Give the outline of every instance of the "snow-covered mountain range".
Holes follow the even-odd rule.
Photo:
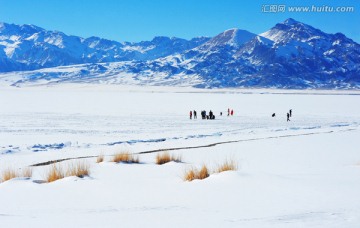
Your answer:
[[[341,33],[329,34],[293,19],[288,19],[261,34],[254,34],[245,30],[235,29],[227,30],[212,38],[200,37],[188,40],[172,37],[156,37],[152,40],[135,43],[125,42],[121,43],[96,37],[84,38],[69,36],[59,31],[48,31],[33,25],[19,25],[0,23],[0,72],[9,72],[0,74],[0,80],[19,86],[26,84],[43,84],[65,82],[109,83],[157,85],[169,85],[203,87],[208,88],[223,87],[293,88],[360,89],[360,45]]]

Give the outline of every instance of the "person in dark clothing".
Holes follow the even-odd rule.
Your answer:
[[[193,113],[194,115],[194,119],[197,119],[197,113],[194,109]]]
[[[222,112],[220,112],[220,116],[222,116]]]
[[[290,109],[289,112],[290,117],[292,117],[292,109]]]
[[[275,113],[274,114],[273,112],[272,117],[275,117]]]
[[[203,110],[201,113],[202,119],[206,119],[206,111]]]
[[[190,119],[192,119],[192,111],[190,111]]]
[[[213,113],[210,109],[209,114],[209,118],[212,119],[213,115]]]
[[[287,112],[287,121],[290,121],[290,117],[289,119],[290,115],[289,112],[288,114]]]

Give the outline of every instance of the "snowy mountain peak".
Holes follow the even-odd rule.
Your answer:
[[[199,51],[204,54],[207,55],[212,53],[213,52],[218,52],[220,48],[221,49],[228,48],[226,47],[233,48],[238,48],[242,45],[250,40],[256,36],[256,34],[254,34],[245,30],[236,29],[236,28],[234,29],[230,29],[223,32],[212,38],[199,47],[197,47],[195,51]]]
[[[236,28],[233,28],[225,30],[222,34],[225,34],[223,35],[227,34],[231,36],[233,36],[241,29]]]
[[[235,28],[227,30],[213,38],[213,42],[217,44],[218,45],[228,45],[236,47],[238,47],[251,39],[256,36],[256,35],[252,33],[245,30],[237,29],[238,28]]]
[[[292,18],[289,18],[285,20],[282,24],[288,25],[299,24],[297,23],[301,23]]]
[[[0,35],[4,37],[9,37],[13,36],[26,37],[33,35],[35,33],[39,32],[44,31],[44,29],[34,25],[26,25],[28,24],[22,25],[11,24],[5,23],[1,23],[0,28]]]
[[[279,23],[269,30],[259,35],[278,43],[288,43],[294,41],[306,42],[314,37],[326,37],[327,35],[318,29],[314,28],[311,26],[297,21],[291,18],[290,18],[281,23]]]
[[[155,36],[152,40],[152,42],[158,42],[167,41],[171,40],[171,38],[164,36]]]

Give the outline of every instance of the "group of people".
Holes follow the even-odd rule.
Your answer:
[[[202,119],[215,119],[215,117],[214,113],[210,110],[208,114],[207,113],[204,109],[203,111],[202,109],[201,114]],[[196,110],[191,111],[189,113],[190,119],[197,119],[197,114]],[[228,116],[232,115],[233,117],[234,113],[233,109],[228,108]],[[220,116],[222,116],[222,112],[220,112]]]
[[[290,121],[290,117],[292,117],[292,109],[290,109],[289,112],[287,112],[286,116],[287,114],[287,122]],[[274,113],[273,112],[272,117],[275,117],[277,115]]]
[[[190,117],[191,120],[194,115],[194,119],[197,119],[197,113],[194,109],[194,111],[190,111],[190,115],[189,113]]]
[[[202,119],[215,119],[215,116],[211,110],[210,110],[208,115],[207,113],[204,109],[202,112],[201,110],[201,115]],[[195,109],[194,111],[190,111],[189,115],[190,117],[190,119],[197,119],[197,113]]]
[[[291,108],[287,114],[287,121],[290,121],[290,117],[292,116],[292,110]]]
[[[204,109],[201,113],[202,119],[215,119],[215,116],[211,110],[210,109],[208,116],[207,113]]]
[[[215,119],[215,116],[211,110],[210,110],[208,115],[204,109],[202,112],[201,110],[201,115],[202,119]],[[190,119],[195,118],[193,119],[197,119],[197,113],[194,109],[194,111],[190,111],[189,116],[190,114]],[[287,121],[290,121],[290,117],[292,117],[292,109],[290,109],[288,113],[287,111]],[[234,113],[233,109],[228,108],[228,116],[232,115],[233,117]],[[277,115],[274,113],[273,112],[272,117],[274,117]],[[222,116],[222,112],[220,112],[220,116]]]

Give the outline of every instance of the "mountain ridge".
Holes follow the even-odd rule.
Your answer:
[[[47,31],[36,26],[20,26],[21,34],[16,34],[16,26],[12,24],[9,34],[3,35],[3,29],[8,25],[0,22],[0,71],[31,70],[38,68],[77,64],[85,64],[79,72],[71,79],[72,72],[62,74],[39,71],[23,74],[28,76],[13,84],[18,85],[44,79],[50,82],[78,81],[77,76],[84,72],[83,82],[121,83],[129,80],[116,80],[126,75],[131,78],[132,83],[161,85],[165,84],[178,85],[186,84],[190,86],[205,88],[242,87],[306,89],[310,88],[343,89],[360,89],[360,45],[341,33],[329,34],[311,26],[290,18],[277,24],[269,30],[258,35],[247,31],[235,28],[227,30],[211,38],[207,37],[200,37],[187,40],[174,37],[157,36],[150,41],[143,41],[136,43],[125,42],[121,43],[96,37],[83,38],[74,36],[68,36],[64,33]]]

